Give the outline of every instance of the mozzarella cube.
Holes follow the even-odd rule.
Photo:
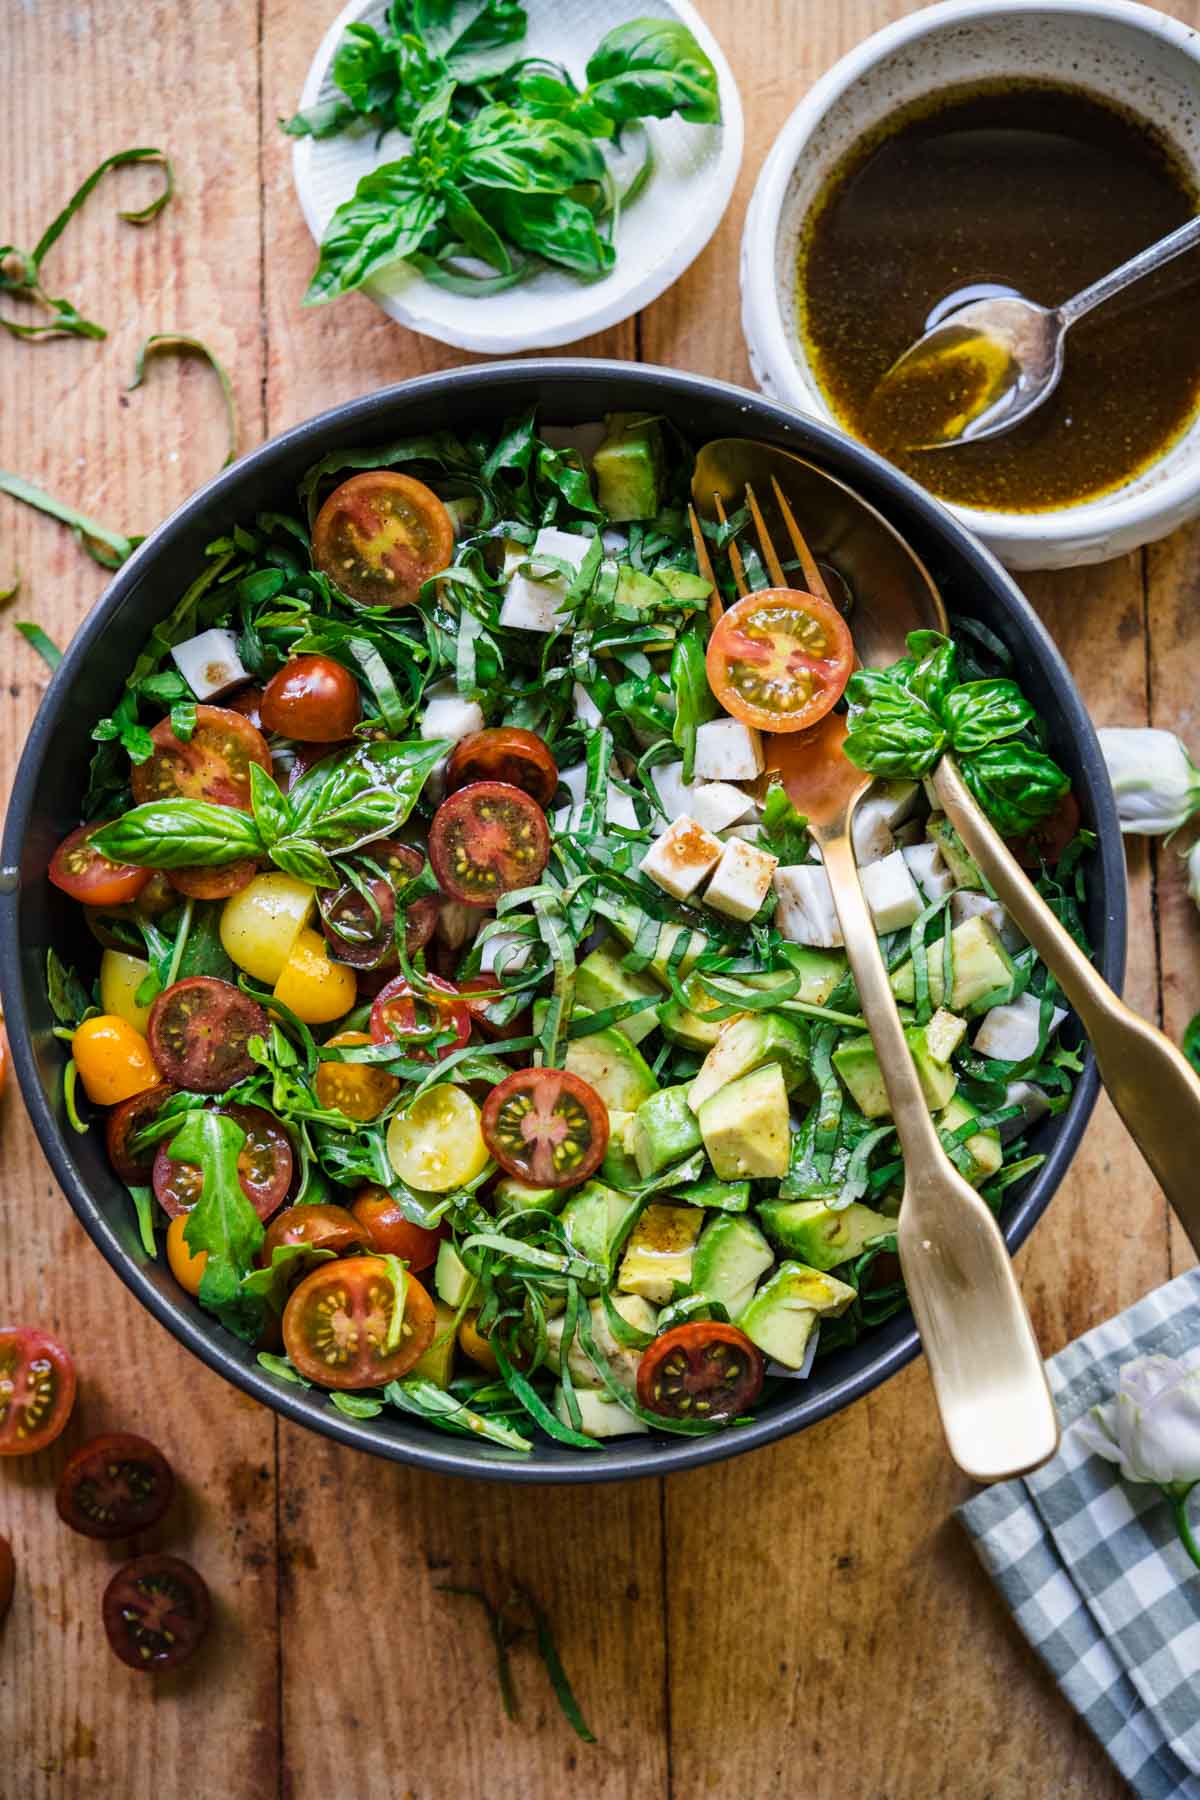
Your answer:
[[[581,683],[575,682],[573,686],[573,706],[574,714],[581,724],[590,727],[602,725],[603,717],[599,708]]]
[[[580,805],[585,797],[587,777],[587,767],[584,762],[559,771],[559,785],[566,787],[570,795],[572,807]]]
[[[1014,953],[1024,948],[1027,941],[1002,904],[977,890],[959,889],[953,895],[950,906],[952,926],[957,926],[973,916],[983,916],[991,925],[1007,951]]]
[[[610,784],[607,793],[605,808],[606,821],[632,831],[637,831],[641,829],[635,806],[631,796],[624,791]]]
[[[675,820],[669,828],[653,845],[641,864],[641,872],[672,897],[681,900],[689,898],[718,864],[725,848],[718,839],[686,814]]]
[[[478,703],[464,700],[458,693],[453,681],[444,681],[436,684],[427,691],[425,708],[421,716],[419,732],[422,739],[450,739],[456,741],[484,728],[484,715]]]
[[[910,926],[922,909],[921,897],[901,851],[896,851],[860,871],[860,881],[873,917],[876,931],[881,935]]]
[[[868,799],[878,798],[887,809],[884,815],[890,827],[894,829],[912,818],[923,793],[920,781],[906,779],[878,780]]]
[[[701,724],[698,728],[694,771],[696,778],[733,782],[753,779],[763,771],[764,765],[760,732],[734,719],[726,717]]]
[[[486,939],[481,948],[481,973],[511,973],[520,971],[527,965],[536,941],[519,933],[501,931]],[[496,970],[499,962],[502,969]]]
[[[779,867],[774,871],[773,884],[778,900],[775,920],[783,936],[791,941],[815,948],[841,947],[843,940],[829,882],[822,865],[816,863]]]
[[[756,915],[770,890],[773,876],[779,859],[736,838],[727,843],[703,897],[706,904],[734,919],[748,921]]]
[[[1001,1122],[998,1128],[1001,1141],[1006,1144],[1018,1138],[1030,1126],[1049,1113],[1050,1105],[1048,1098],[1041,1089],[1027,1082],[1020,1081],[1008,1085],[1003,1102],[1005,1108],[1015,1105],[1021,1108],[1020,1114]]]
[[[917,884],[927,904],[940,899],[954,890],[954,878],[942,858],[938,847],[930,842],[923,842],[904,848],[901,853],[910,873]]]
[[[173,647],[169,655],[199,702],[210,701],[251,679],[240,658],[236,635],[227,629],[212,628]]]
[[[986,1015],[974,1039],[973,1047],[978,1054],[997,1060],[1018,1062],[1026,1060],[1035,1054],[1038,1045],[1041,1004],[1037,997],[1027,992],[1016,999],[991,1009]],[[1048,1039],[1052,1039],[1067,1013],[1056,1007],[1052,1010]]]
[[[592,539],[547,526],[539,531],[532,548],[510,547],[506,559],[506,569],[512,569],[498,623],[508,628],[546,633],[558,629],[566,620],[558,611],[567,585],[563,575],[550,564],[538,570],[538,555],[551,556],[577,571],[591,546]],[[521,564],[531,564],[530,572],[522,572]]]
[[[669,818],[685,812],[705,828],[715,833],[749,817],[756,809],[756,802],[742,790],[727,782],[685,782],[682,777],[683,763],[679,761],[654,767],[650,777]],[[652,829],[657,836],[668,827],[660,819]]]
[[[567,831],[578,825],[586,792],[587,766],[581,763],[559,771],[559,782],[570,793],[570,805],[559,808],[553,816],[553,824],[557,830]],[[636,831],[641,829],[632,797],[610,782],[607,791],[605,813],[606,822]]]
[[[852,824],[852,843],[856,862],[861,870],[864,866],[878,861],[890,855],[896,847],[888,817],[890,808],[887,797],[871,793],[860,803],[854,814]]]

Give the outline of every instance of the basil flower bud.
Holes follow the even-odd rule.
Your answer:
[[[1200,776],[1179,737],[1167,731],[1153,728],[1102,728],[1098,735],[1116,798],[1122,833],[1152,836],[1173,832],[1183,825],[1200,804]]]

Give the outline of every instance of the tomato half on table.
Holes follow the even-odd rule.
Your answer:
[[[154,749],[148,759],[132,766],[131,779],[133,798],[140,804],[160,799],[191,798],[251,810],[250,765],[256,762],[268,775],[272,773],[271,755],[264,737],[246,717],[231,708],[197,705],[194,734],[186,741],[176,737],[169,715],[150,731]]]
[[[434,975],[428,977],[429,991],[416,998],[405,976],[399,975],[388,982],[375,998],[370,1015],[371,1037],[375,1043],[403,1042],[404,1036],[419,1027],[455,1032],[453,1039],[436,1050],[436,1061],[469,1044],[471,1032],[471,1014],[453,984]],[[430,1051],[418,1046],[405,1051],[419,1062],[431,1060]]]
[[[51,1444],[65,1428],[74,1404],[76,1385],[74,1362],[69,1353],[49,1335],[34,1327],[0,1327],[0,1457],[33,1454]]]
[[[666,1331],[645,1350],[638,1367],[637,1398],[643,1407],[666,1418],[712,1423],[735,1418],[756,1400],[761,1390],[765,1371],[764,1357],[750,1339],[735,1326],[712,1321],[684,1324]]]
[[[175,1090],[169,1083],[161,1083],[118,1104],[107,1115],[105,1130],[109,1159],[120,1179],[130,1185],[146,1185],[150,1184],[156,1153],[156,1145],[136,1152],[130,1145],[135,1135],[154,1120],[162,1106]]]
[[[176,893],[199,900],[210,901],[226,899],[248,886],[258,871],[258,863],[252,858],[221,866],[198,866],[170,871],[169,881]]]
[[[1035,871],[1044,863],[1053,866],[1080,830],[1081,816],[1079,805],[1072,791],[1068,789],[1052,813],[1039,823],[1033,831],[1023,837],[1006,840],[1014,856],[1023,868]]]
[[[489,1151],[506,1173],[535,1187],[565,1187],[585,1181],[601,1163],[607,1148],[609,1133],[608,1113],[597,1092],[577,1075],[562,1069],[533,1068],[515,1072],[492,1090],[483,1107],[482,1130]]]
[[[427,1229],[406,1219],[399,1202],[385,1189],[368,1185],[357,1194],[350,1209],[353,1216],[368,1237],[371,1248],[380,1253],[396,1255],[405,1261],[411,1272],[418,1273],[432,1266],[436,1259],[439,1245],[446,1235],[445,1228]]]
[[[448,793],[477,782],[494,781],[514,786],[527,793],[544,809],[552,803],[560,774],[554,758],[544,743],[532,732],[516,727],[495,727],[471,733],[459,741],[449,758],[445,775],[445,786]]]
[[[542,873],[550,856],[550,835],[545,813],[533,798],[518,787],[499,781],[478,781],[460,789],[440,804],[430,827],[429,856],[441,890],[450,897],[475,905],[492,906],[502,894],[534,883]]]
[[[99,822],[80,826],[66,837],[55,851],[48,869],[49,879],[72,898],[87,906],[105,908],[123,906],[134,901],[150,881],[152,872],[148,869],[113,862],[91,847],[91,839],[101,827]]]
[[[175,1556],[156,1554],[137,1558],[120,1568],[109,1582],[102,1600],[102,1616],[109,1643],[116,1656],[131,1669],[148,1672],[163,1672],[187,1662],[205,1636],[211,1619],[211,1604],[206,1582],[190,1565]]]
[[[245,1132],[245,1141],[238,1155],[239,1183],[261,1220],[268,1221],[283,1203],[292,1179],[295,1157],[286,1131],[267,1110],[253,1105],[233,1105],[226,1112]],[[203,1171],[199,1165],[171,1158],[169,1136],[159,1145],[153,1166],[152,1184],[156,1199],[170,1218],[190,1210],[200,1199],[203,1187]]]
[[[292,1205],[276,1215],[269,1225],[259,1253],[260,1266],[270,1267],[274,1250],[281,1246],[302,1244],[314,1249],[327,1250],[338,1256],[349,1250],[368,1250],[373,1247],[364,1226],[345,1207],[328,1203]]]
[[[355,475],[335,489],[321,507],[313,527],[312,550],[314,565],[344,593],[364,604],[399,607],[417,601],[423,582],[449,565],[453,553],[454,527],[449,512],[434,491],[415,478],[384,469]]]
[[[293,739],[325,745],[349,738],[362,717],[361,696],[354,674],[332,658],[317,654],[305,654],[294,657],[273,675],[264,689],[260,710],[263,729]]]
[[[827,714],[841,697],[856,661],[850,630],[834,606],[819,597],[786,589],[767,589],[745,596],[725,613],[710,637],[706,661],[709,686],[725,712],[748,725],[772,732],[791,733],[811,727]]]
[[[255,1066],[246,1046],[252,1036],[266,1036],[269,1024],[264,1009],[232,984],[214,977],[194,976],[172,984],[155,999],[149,1016],[148,1037],[155,1064],[164,1078],[178,1087],[205,1093],[222,1092],[253,1071]]]
[[[406,1281],[402,1316],[395,1343],[389,1347],[397,1293],[389,1264],[374,1256],[359,1256],[325,1264],[308,1274],[292,1292],[283,1315],[284,1344],[293,1364],[304,1377],[328,1388],[350,1390],[380,1386],[407,1373],[433,1340],[436,1318],[433,1303],[420,1283],[410,1276]]]
[[[341,1111],[350,1119],[363,1123],[372,1122],[400,1092],[400,1080],[375,1064],[335,1060],[319,1063],[313,1083],[320,1107]],[[368,1032],[350,1031],[339,1033],[326,1041],[326,1048],[363,1046],[375,1042]]]
[[[166,1513],[174,1493],[174,1477],[166,1459],[153,1443],[134,1433],[110,1433],[93,1438],[75,1451],[65,1464],[57,1484],[56,1504],[59,1517],[72,1529],[85,1536],[103,1540],[122,1538],[153,1526]]]

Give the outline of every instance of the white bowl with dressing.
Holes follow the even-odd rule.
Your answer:
[[[944,0],[887,27],[856,47],[819,80],[785,123],[761,171],[747,216],[741,251],[742,318],[752,369],[759,384],[771,397],[823,421],[846,427],[829,404],[807,357],[800,328],[795,275],[799,241],[809,212],[834,168],[861,137],[909,102],[943,88],[1005,76],[1070,82],[1126,106],[1158,126],[1200,187],[1200,33],[1148,7],[1121,0]],[[1049,511],[1005,512],[943,502],[1012,569],[1064,568],[1102,562],[1158,539],[1200,514],[1200,413],[1179,439],[1128,483],[1094,500]]]

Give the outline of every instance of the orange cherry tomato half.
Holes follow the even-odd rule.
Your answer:
[[[492,1090],[483,1106],[481,1127],[485,1143],[498,1164],[510,1175],[536,1187],[567,1187],[583,1182],[601,1164],[607,1148],[609,1133],[608,1112],[596,1091],[578,1076],[561,1069],[533,1068],[515,1072]]]
[[[373,1121],[400,1092],[400,1081],[378,1065],[338,1061],[324,1061],[319,1064],[314,1081],[316,1096],[321,1107],[342,1111],[348,1118],[364,1123]],[[369,1033],[358,1031],[341,1032],[327,1040],[327,1047],[360,1046],[374,1042]]]
[[[227,898],[246,887],[258,871],[258,862],[252,858],[221,866],[201,866],[172,870],[169,875],[170,884],[177,893],[200,900],[218,900]]]
[[[358,1193],[350,1209],[369,1239],[371,1248],[381,1254],[393,1254],[404,1260],[412,1272],[418,1273],[432,1266],[436,1259],[439,1245],[446,1235],[445,1228],[430,1230],[412,1223],[405,1217],[400,1205],[386,1189],[368,1186]]]
[[[373,1247],[365,1228],[347,1209],[335,1204],[316,1203],[291,1206],[276,1215],[268,1226],[258,1260],[263,1267],[270,1267],[275,1247],[302,1244],[311,1248],[332,1251],[336,1256],[351,1250],[367,1250]]]
[[[180,1666],[195,1652],[209,1627],[212,1605],[204,1579],[188,1564],[172,1555],[156,1554],[137,1558],[120,1568],[112,1577],[102,1597],[102,1618],[111,1649],[126,1666],[143,1672],[160,1672]]]
[[[71,1355],[49,1335],[34,1327],[0,1327],[0,1457],[33,1454],[51,1444],[61,1433],[70,1417],[76,1393],[76,1373]]]
[[[804,730],[825,716],[841,697],[856,661],[850,630],[834,606],[815,596],[784,589],[768,589],[745,596],[724,614],[710,637],[706,662],[709,685],[724,711],[746,724],[774,733]]]
[[[402,1048],[405,1036],[418,1027],[454,1030],[454,1039],[437,1049],[436,1059],[440,1060],[468,1043],[471,1035],[471,1013],[453,985],[437,976],[428,976],[430,992],[415,998],[405,976],[397,976],[385,985],[374,1000],[370,1017],[371,1038],[377,1043],[399,1042]],[[420,1046],[405,1051],[419,1061],[431,1060],[430,1051]]]
[[[107,908],[125,905],[135,900],[151,879],[151,870],[112,862],[91,847],[90,839],[101,828],[99,823],[79,826],[65,838],[53,855],[48,869],[49,879],[72,898],[88,906]]]
[[[517,727],[497,727],[471,733],[459,741],[449,758],[445,774],[445,792],[451,793],[469,784],[482,781],[500,782],[519,788],[530,795],[544,809],[552,803],[560,775],[555,759],[542,741],[532,732]]]
[[[330,657],[314,654],[296,656],[272,676],[264,691],[260,707],[263,729],[286,737],[321,744],[335,743],[350,736],[361,719],[362,708],[358,684],[351,672]]]
[[[350,1390],[380,1386],[407,1373],[432,1342],[437,1321],[433,1303],[420,1283],[410,1276],[405,1282],[404,1307],[396,1343],[388,1347],[397,1293],[390,1267],[377,1256],[358,1256],[321,1265],[302,1280],[290,1295],[283,1316],[284,1344],[294,1366],[306,1378],[328,1388]]]
[[[267,1037],[268,1023],[265,1010],[232,984],[215,977],[194,976],[175,983],[158,995],[151,1007],[147,1035],[156,1066],[164,1078],[180,1088],[207,1093],[223,1092],[256,1068],[246,1046],[251,1036]]]
[[[171,1218],[166,1235],[166,1250],[168,1266],[183,1290],[198,1298],[209,1256],[207,1249],[193,1252],[186,1239],[187,1213],[181,1213]]]
[[[1053,812],[1040,822],[1034,831],[1022,837],[1008,840],[1009,847],[1022,867],[1034,871],[1039,870],[1043,862],[1052,867],[1078,833],[1081,825],[1081,815],[1078,803],[1072,791],[1067,790]]]
[[[762,1388],[766,1364],[760,1351],[742,1331],[732,1325],[706,1321],[681,1325],[664,1332],[645,1351],[638,1365],[637,1396],[641,1406],[666,1418],[711,1422],[734,1418],[754,1402]]]
[[[256,762],[268,775],[272,773],[271,755],[263,735],[245,716],[231,708],[200,705],[196,709],[196,727],[190,739],[183,741],[176,736],[169,716],[158,723],[150,733],[154,748],[149,759],[132,767],[131,782],[134,800],[140,804],[164,798],[192,798],[235,807],[248,812],[251,808],[250,765]]]
[[[160,1083],[161,1078],[146,1038],[124,1019],[114,1015],[100,1014],[86,1019],[78,1026],[71,1039],[71,1054],[88,1098],[97,1105],[114,1105],[150,1090]]]
[[[174,1492],[174,1479],[169,1463],[155,1445],[137,1434],[118,1432],[92,1438],[73,1453],[62,1469],[56,1492],[56,1509],[61,1520],[79,1534],[102,1540],[122,1538],[153,1526],[168,1511]]]
[[[413,478],[386,469],[357,474],[337,487],[322,506],[313,525],[313,564],[346,595],[367,605],[402,606],[416,601],[424,582],[450,564],[454,543],[453,522],[444,504],[428,486]]]
[[[463,787],[443,801],[434,816],[429,833],[429,857],[440,888],[452,898],[475,905],[492,906],[502,894],[536,883],[550,857],[550,834],[543,808],[519,787],[500,781],[479,781]]]

